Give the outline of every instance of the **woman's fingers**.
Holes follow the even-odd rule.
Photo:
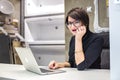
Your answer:
[[[78,28],[77,29],[76,39],[81,39],[84,35],[86,32],[86,26],[82,25],[84,26],[81,26]]]
[[[50,69],[53,69],[55,65],[55,61],[51,61],[48,66],[49,66]]]
[[[48,66],[49,66],[50,69],[57,69],[59,67],[57,62],[55,61],[51,61]]]

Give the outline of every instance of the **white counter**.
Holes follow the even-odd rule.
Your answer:
[[[22,65],[18,65],[6,64],[0,64],[0,77],[11,78],[11,79],[22,80],[110,80],[110,70],[100,69],[92,69],[81,71],[79,71],[75,68],[63,68],[61,69],[66,71],[65,73],[61,73],[48,75],[41,75],[30,72],[26,70],[25,69]]]

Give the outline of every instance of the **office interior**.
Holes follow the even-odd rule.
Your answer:
[[[14,48],[15,47],[24,47],[23,43],[27,43],[31,49],[36,60],[38,64],[38,65],[47,66],[51,60],[55,60],[59,62],[67,61],[68,59],[69,41],[71,36],[72,36],[68,29],[65,26],[65,17],[68,11],[73,8],[76,7],[80,7],[84,8],[87,12],[89,16],[90,20],[90,30],[95,33],[102,35],[104,39],[104,46],[101,55],[101,71],[103,70],[107,70],[107,77],[109,77],[104,79],[109,80],[120,80],[120,79],[119,75],[120,71],[118,67],[120,67],[119,63],[117,63],[119,58],[119,46],[120,42],[119,37],[119,27],[120,23],[118,19],[119,19],[120,15],[120,1],[118,0],[0,0],[0,62],[1,64],[14,65],[22,65],[21,61],[17,53]],[[115,62],[114,60],[116,60],[116,64]],[[96,78],[95,78],[95,79],[100,80]]]

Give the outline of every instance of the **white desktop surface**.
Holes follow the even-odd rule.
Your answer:
[[[90,69],[82,71],[79,71],[75,68],[63,68],[61,69],[66,71],[65,73],[61,73],[48,75],[41,75],[30,72],[26,70],[25,69],[22,65],[5,64],[4,64],[0,64],[0,77],[11,78],[11,79],[22,80],[110,80],[110,70],[102,69]]]

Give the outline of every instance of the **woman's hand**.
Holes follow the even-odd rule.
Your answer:
[[[51,61],[48,66],[50,69],[55,69],[60,68],[59,62],[58,64],[56,61]]]
[[[55,61],[51,61],[48,66],[50,69],[56,69],[66,67],[70,67],[70,63],[66,62],[59,63]]]
[[[84,25],[82,26],[81,26],[77,29],[76,38],[77,40],[81,40],[84,35],[85,35],[86,31],[86,26]]]

